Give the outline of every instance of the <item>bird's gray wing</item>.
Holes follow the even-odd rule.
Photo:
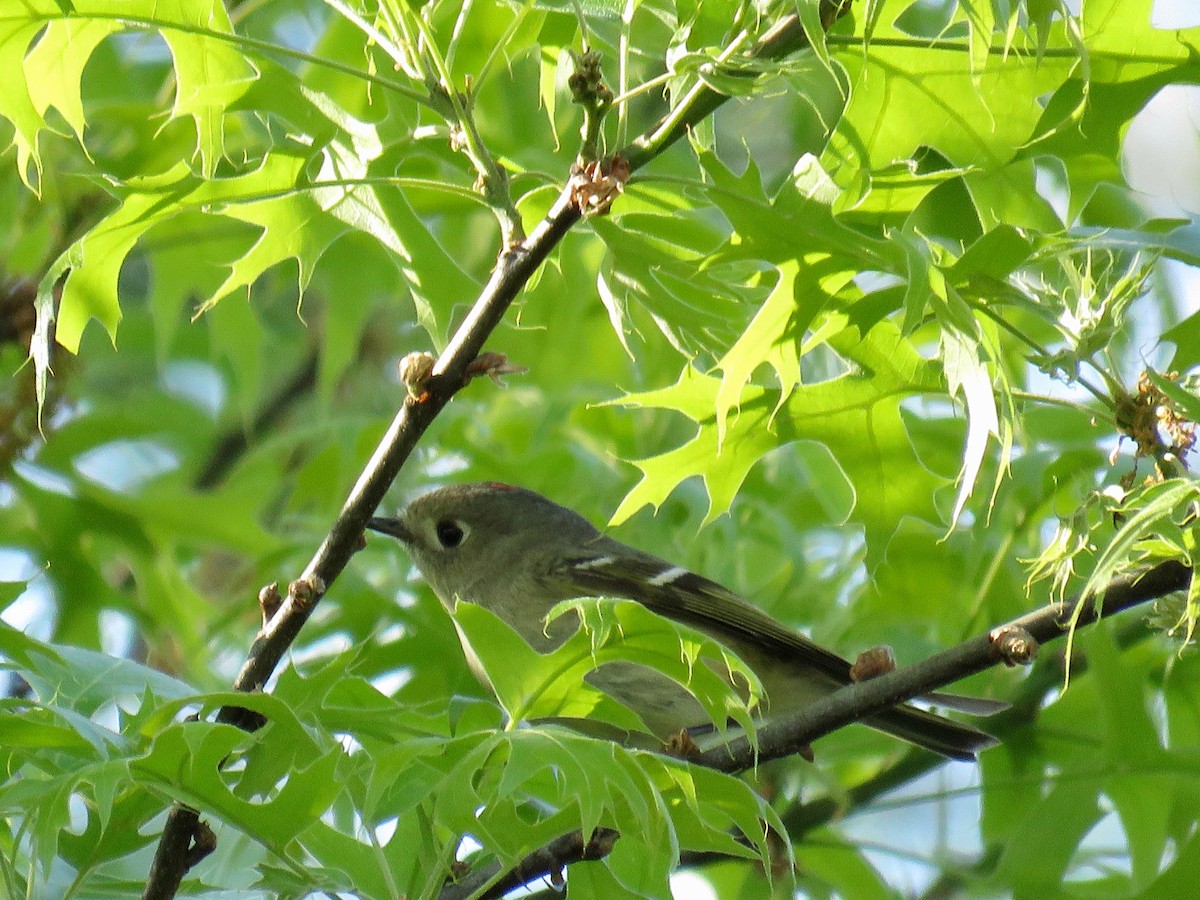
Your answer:
[[[588,552],[560,561],[550,574],[568,594],[578,588],[578,594],[634,599],[658,614],[679,621],[722,641],[747,641],[780,658],[809,666],[841,684],[851,683],[851,662],[783,625],[720,584],[683,568],[602,537],[592,543]],[[917,699],[973,716],[989,716],[1010,708],[1004,701],[933,691]]]
[[[783,659],[807,665],[840,683],[850,683],[850,662],[788,628],[718,583],[656,557],[638,552],[614,541],[611,552],[606,552],[609,538],[593,542],[588,552],[560,561],[549,574],[561,591],[568,580],[579,596],[600,596],[633,599],[659,614],[695,628],[720,640],[751,643]]]

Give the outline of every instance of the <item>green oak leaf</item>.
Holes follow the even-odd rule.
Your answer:
[[[678,485],[694,475],[702,478],[710,500],[705,524],[727,511],[750,469],[768,452],[796,441],[816,441],[827,447],[856,492],[851,520],[860,523],[866,532],[868,561],[878,562],[893,531],[905,515],[940,523],[933,496],[946,482],[921,465],[901,417],[901,402],[907,397],[944,392],[945,384],[937,364],[924,360],[891,323],[881,323],[863,337],[839,315],[841,326],[831,325],[829,343],[856,366],[855,370],[822,382],[800,385],[783,401],[778,390],[747,384],[721,438],[716,411],[722,380],[687,367],[674,385],[664,389],[628,395],[611,403],[634,408],[666,409],[682,413],[699,426],[695,437],[678,448],[634,463],[644,475],[615,511],[611,523],[621,523],[645,504],[657,508]]]
[[[849,72],[852,87],[845,113],[830,138],[822,163],[846,191],[837,208],[849,210],[870,193],[875,173],[889,171],[899,161],[914,159],[922,146],[933,149],[953,165],[987,170],[1005,165],[1027,143],[1046,113],[1040,98],[1053,92],[1074,73],[1079,61],[1060,24],[1053,31],[1051,42],[1060,53],[1052,57],[1038,55],[1033,34],[1014,37],[1010,52],[992,55],[985,68],[963,66],[959,53],[948,53],[943,46],[922,45],[882,16],[875,31],[869,56],[856,49],[838,54],[838,60]]]

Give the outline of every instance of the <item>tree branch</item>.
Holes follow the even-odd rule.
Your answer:
[[[581,217],[570,182],[545,217],[523,243],[503,250],[489,281],[435,365],[422,400],[407,397],[358,480],[330,530],[303,573],[277,611],[259,632],[233,685],[237,691],[260,691],[316,606],[359,546],[367,519],[373,514],[425,430],[463,384],[465,373],[518,294],[559,241]],[[199,813],[178,803],[171,809],[152,864],[142,900],[167,900],[175,896],[184,874],[197,860]],[[665,118],[618,153],[628,159],[630,172],[650,161],[729,98],[699,83]],[[777,22],[742,58],[776,59],[809,45],[797,15],[787,15]],[[218,720],[252,730],[259,723],[243,709],[225,706],[218,714]],[[850,0],[822,0],[822,21],[826,28],[849,8]]]
[[[445,887],[439,894],[439,900],[466,900],[471,897],[480,900],[492,900],[535,880],[548,877],[554,882],[565,866],[575,862],[600,859],[608,855],[619,835],[614,829],[597,828],[586,842],[579,830],[562,836],[530,854],[509,870],[502,872],[499,865],[487,866],[471,872],[462,879]]]
[[[1129,608],[1187,588],[1193,571],[1178,561],[1165,561],[1141,573],[1114,579],[1099,598],[1083,599],[1078,596],[1051,604],[918,663],[836,691],[789,718],[768,725],[758,730],[759,752],[756,756],[744,736],[705,752],[693,762],[733,774],[772,760],[792,755],[816,739],[886,709],[1004,662],[992,637],[1002,630],[1020,628],[1042,644],[1066,635],[1076,606],[1083,603],[1076,626],[1082,628]],[[559,872],[565,865],[583,858],[569,852],[583,842],[580,831],[557,839],[503,874],[499,862],[484,866],[457,884],[472,883],[477,889],[495,879],[495,885],[505,885],[504,891],[482,893],[480,898],[497,898],[513,887]],[[850,792],[852,800],[863,802],[905,783],[942,761],[929,752],[914,751],[877,779]],[[843,807],[825,798],[803,807],[803,818],[792,818],[806,830],[829,820]],[[456,900],[465,895],[454,892],[458,885],[447,886],[439,900]],[[531,872],[532,861],[542,861],[542,868]],[[1043,693],[1052,681],[1039,679]]]
[[[956,645],[921,662],[843,688],[814,703],[795,716],[759,729],[757,754],[744,736],[703,753],[696,762],[726,771],[742,771],[754,765],[795,753],[797,749],[839,728],[989,668],[1003,661],[993,636],[1003,630],[1021,629],[1041,645],[1067,634],[1074,611],[1082,604],[1075,627],[1082,627],[1134,605],[1186,588],[1193,570],[1176,560],[1160,563],[1142,573],[1115,579],[1098,598],[1072,598],[1051,604],[988,633]]]
[[[922,748],[912,747],[902,757],[861,783],[853,786],[837,797],[825,795],[795,805],[780,814],[790,839],[827,824],[851,810],[866,805],[881,796],[928,773],[944,763],[944,758]],[[1028,676],[1022,679],[1012,696],[1010,708],[988,719],[987,730],[1001,739],[1019,729],[1027,727],[1036,721],[1048,693],[1062,685],[1066,660],[1063,654],[1040,655]],[[1125,649],[1157,632],[1140,619],[1124,623],[1113,637],[1117,648]],[[1087,658],[1077,650],[1071,660],[1071,670],[1077,678],[1089,668]]]
[[[728,96],[718,92],[701,81],[697,82],[679,103],[659,121],[617,153],[628,161],[632,169],[637,169],[685,135],[691,127],[712,113],[727,100]],[[742,54],[733,56],[730,60],[768,60],[779,59],[811,46],[798,15],[792,14],[783,17],[764,33],[755,44]],[[822,0],[820,7],[821,23],[826,30],[851,9],[852,0]]]
[[[580,215],[567,188],[523,245],[504,252],[487,285],[435,365],[421,402],[407,397],[363,472],[329,532],[299,580],[308,590],[292,590],[257,636],[233,685],[237,691],[260,691],[327,589],[345,567],[356,550],[368,518],[372,515],[428,425],[463,385],[466,370],[522,288]],[[143,895],[144,900],[167,900],[175,895],[189,863],[185,852],[198,825],[198,812],[176,805],[167,819]],[[217,720],[253,730],[257,722],[238,707],[224,707]]]

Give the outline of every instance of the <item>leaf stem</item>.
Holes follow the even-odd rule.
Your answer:
[[[529,11],[533,7],[534,0],[526,0],[500,37],[495,43],[474,79],[475,85],[472,89],[472,94],[477,91],[479,86],[485,83],[496,61],[506,49],[513,36],[523,23]]]
[[[1016,398],[1046,405],[1052,405],[1080,412],[1089,413],[1091,409],[1076,401],[1050,395],[1018,390],[1011,390],[1011,395]]]
[[[298,60],[345,74],[379,86],[419,104],[432,108],[432,104],[425,93],[400,83],[365,71],[361,68],[281,45],[231,32],[219,31],[179,22],[129,14],[89,12],[80,14],[34,14],[26,16],[0,16],[0,23],[17,19],[47,23],[60,20],[117,22],[131,28],[164,31],[172,31],[201,36],[240,47],[257,50],[267,55],[277,55]]]
[[[1048,355],[1046,349],[1040,344],[1026,335],[1018,328],[1006,319],[994,312],[988,304],[968,298],[967,302],[979,312],[986,316],[1016,339],[1041,355]],[[1115,402],[1111,396],[1095,386],[1086,378],[1078,373],[1069,376],[1070,380],[1084,388],[1111,411],[1115,411],[1116,406]],[[1105,375],[1099,368],[1089,361],[1089,364]]]
[[[618,78],[617,97],[625,98],[628,91],[628,73],[629,39],[632,23],[632,19],[638,5],[636,0],[627,0],[622,13],[618,50]],[[623,146],[626,141],[628,118],[628,109],[614,97],[609,103],[617,109],[617,128],[615,140],[617,146]]]
[[[614,106],[622,106],[635,97],[648,92],[666,83],[676,76],[670,72],[665,72],[644,82],[633,88],[626,89],[620,84],[621,92],[614,97],[613,102]],[[619,137],[617,143],[623,143],[623,139]]]
[[[861,50],[870,47],[889,47],[905,49],[930,50],[968,54],[973,51],[969,42],[926,38],[902,38],[838,34],[827,34],[825,39],[827,46]],[[1090,58],[1129,64],[1141,63],[1163,67],[1179,65],[1180,59],[1173,55],[1136,54],[1113,51],[1088,51]],[[1055,59],[1080,60],[1080,50],[1075,47],[1042,47],[1037,50],[1037,59]],[[1015,52],[1013,46],[1006,44],[988,46],[987,55],[1000,57],[1011,56]]]
[[[466,92],[461,93],[455,88],[449,67],[437,47],[433,37],[421,16],[404,8],[408,14],[403,17],[420,32],[428,59],[433,67],[437,85],[431,85],[435,103],[458,126],[451,142],[465,153],[478,174],[477,184],[497,218],[501,228],[504,248],[515,247],[524,241],[525,235],[519,214],[512,200],[506,171],[495,162],[478,129],[473,116],[473,99],[469,86]]]
[[[363,826],[366,833],[381,874],[388,891],[388,897],[401,897],[402,893],[395,881],[388,861],[379,842],[375,827],[364,822]]]

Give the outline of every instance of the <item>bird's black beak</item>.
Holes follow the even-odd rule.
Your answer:
[[[374,531],[392,536],[404,543],[410,543],[414,537],[401,520],[396,518],[372,517],[366,522],[366,528]]]

